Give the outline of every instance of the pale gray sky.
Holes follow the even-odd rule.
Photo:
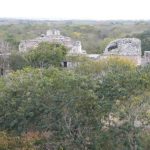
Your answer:
[[[128,19],[133,20],[131,19],[138,20],[143,19],[145,20],[150,19],[150,0],[0,0],[0,18],[4,17],[11,18],[18,18],[39,19],[58,19],[56,20],[63,19],[84,19],[103,20],[107,20],[111,19],[115,20],[118,19],[122,19],[126,20]]]

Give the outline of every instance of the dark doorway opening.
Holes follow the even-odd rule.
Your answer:
[[[64,61],[64,67],[67,67],[67,61]]]

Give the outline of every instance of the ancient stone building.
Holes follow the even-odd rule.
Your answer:
[[[40,43],[42,42],[57,43],[61,44],[65,46],[69,49],[68,54],[86,54],[86,51],[84,50],[82,50],[82,46],[80,41],[74,41],[69,37],[68,37],[61,35],[59,30],[48,30],[46,34],[47,35],[43,34],[41,36],[34,39],[29,40],[25,40],[21,41],[21,43],[19,45],[19,51],[21,52],[25,52],[31,49],[32,48],[36,48],[39,44]]]
[[[107,57],[105,56],[119,56],[128,58],[135,62],[137,65],[141,65],[141,41],[139,39],[133,38],[121,38],[123,39],[118,39],[114,41],[113,41],[110,43],[108,45],[105,49],[103,55],[103,56]]]
[[[68,37],[61,35],[59,30],[49,30],[46,32],[46,36],[45,34],[42,34],[41,36],[34,39],[21,41],[20,45],[19,46],[19,51],[21,52],[25,52],[31,49],[32,48],[36,48],[41,42],[58,43],[65,45],[69,50],[67,55],[69,56],[76,55],[83,55],[93,60],[100,60],[108,58],[110,56],[119,56],[124,57],[130,59],[138,65],[144,65],[148,63],[150,63],[150,51],[145,51],[144,56],[142,56],[141,51],[141,42],[139,39],[135,38],[123,38],[115,40],[109,43],[105,49],[103,54],[86,54],[86,51],[82,49],[82,46],[80,41],[75,41]],[[71,67],[77,65],[70,62],[65,61],[60,64],[65,67]]]
[[[56,36],[60,36],[60,31],[58,30],[47,30],[46,34],[47,36],[51,36],[55,35]]]

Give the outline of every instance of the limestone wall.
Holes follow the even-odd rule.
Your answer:
[[[105,48],[103,56],[104,54],[105,58],[107,56],[118,56],[127,58],[131,60],[138,65],[141,65],[142,61],[141,63],[141,41],[139,39],[133,38],[121,38],[123,39],[118,39],[109,43],[107,47]]]
[[[141,41],[139,39],[133,38],[121,38],[123,39],[118,39],[114,41],[113,41],[109,44],[108,45],[105,49],[104,54],[107,55],[113,55],[111,54],[118,55],[123,55],[128,56],[126,55],[130,56],[134,55],[134,56],[136,55],[141,56]]]
[[[64,45],[69,49],[69,54],[84,54],[87,52],[84,50],[82,50],[82,46],[80,41],[74,41],[69,37],[63,36],[61,35],[59,30],[48,30],[46,34],[46,35],[41,34],[43,35],[40,37],[38,37],[34,39],[21,41],[19,45],[19,51],[21,52],[25,52],[31,49],[31,48],[35,48],[36,47],[42,42],[57,43]]]

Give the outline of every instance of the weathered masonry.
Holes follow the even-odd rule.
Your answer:
[[[132,60],[138,65],[141,65],[142,61],[141,63],[142,56],[141,58],[141,41],[139,39],[133,38],[121,38],[123,39],[118,39],[114,41],[113,41],[109,44],[108,45],[105,49],[103,55],[107,56],[111,56],[112,55],[124,57]]]
[[[139,39],[135,38],[121,38],[113,41],[108,44],[103,53],[104,54],[88,54],[85,52],[87,51],[82,49],[82,45],[80,41],[75,41],[68,37],[61,35],[59,30],[49,30],[45,33],[47,34],[42,34],[41,36],[34,39],[28,40],[23,40],[19,45],[19,51],[21,52],[25,52],[31,49],[31,48],[35,48],[42,42],[57,43],[62,44],[68,48],[69,50],[67,55],[70,56],[72,56],[77,55],[75,56],[83,55],[93,60],[101,60],[107,58],[111,56],[119,56],[127,58],[132,60],[135,64],[140,65],[144,65],[150,63],[150,51],[145,51],[144,56],[142,56],[141,51],[141,42]],[[77,64],[69,61],[65,61],[60,64],[64,67],[73,67]]]
[[[21,43],[19,45],[19,51],[21,52],[25,52],[31,49],[32,48],[36,48],[39,44],[40,43],[42,42],[57,43],[61,44],[65,46],[69,49],[69,54],[86,54],[86,51],[84,50],[82,50],[82,46],[80,41],[74,41],[69,37],[68,37],[61,35],[59,30],[49,30],[45,33],[47,34],[42,34],[41,36],[34,39],[29,40],[25,40],[21,41]]]

